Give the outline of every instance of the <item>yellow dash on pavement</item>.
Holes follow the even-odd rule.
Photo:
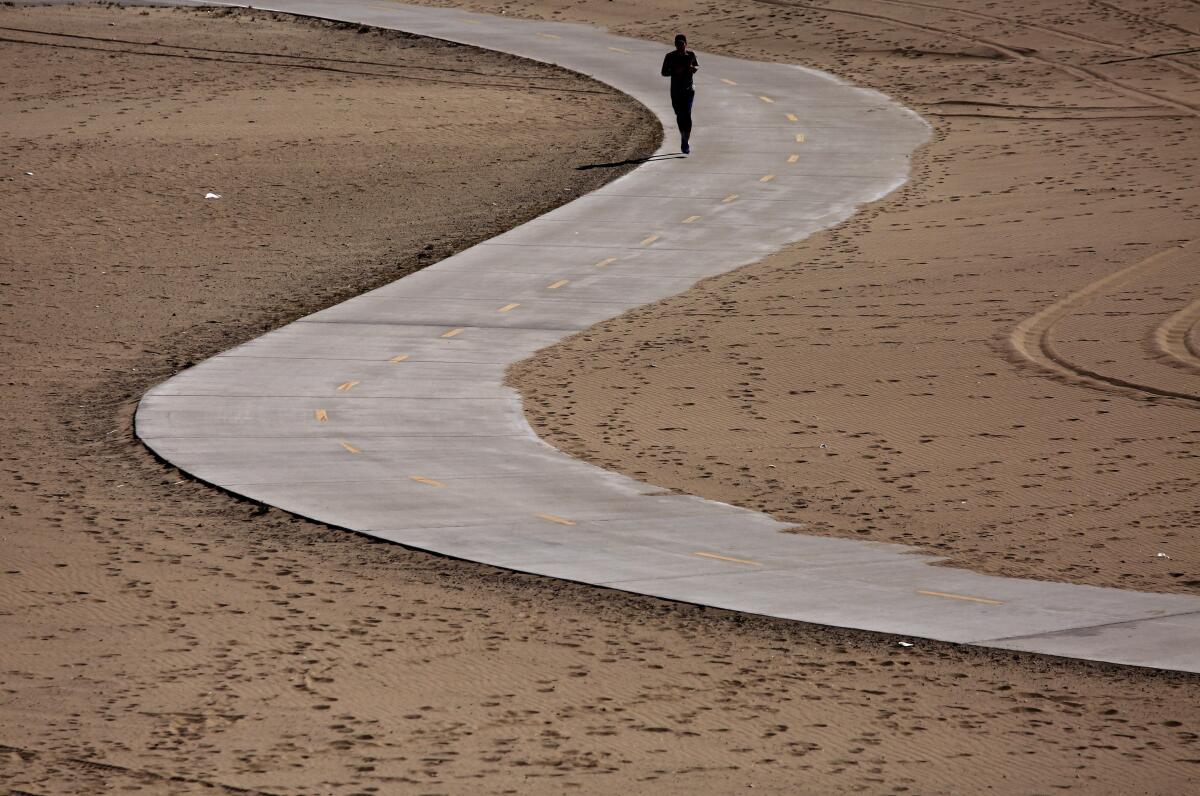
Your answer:
[[[973,602],[991,605],[1000,605],[1005,603],[1001,601],[985,598],[926,590],[918,590],[917,593],[926,596],[932,596]]]
[[[693,215],[684,219],[681,223],[685,224],[689,224],[693,223],[702,217],[699,215]]]
[[[795,139],[796,143],[805,143],[805,135],[801,133],[795,134]]]
[[[328,419],[328,415],[325,409],[319,409],[314,412],[315,419],[319,422],[326,422]]]
[[[557,35],[543,32],[539,32],[535,35],[545,38],[554,39],[560,39],[561,37]]]
[[[450,330],[446,332],[441,335],[442,338],[451,338],[456,336],[462,333],[466,329],[462,328],[456,328]]]
[[[537,518],[564,525],[568,526],[572,526],[576,525],[576,522],[556,515],[541,513],[535,515]]]
[[[392,357],[389,362],[397,364],[405,361],[409,359],[410,355],[406,354],[403,354]]]
[[[337,387],[337,391],[342,392],[346,392],[361,383],[360,380],[351,380],[341,384]]]
[[[769,181],[773,180],[775,175],[769,174],[762,177],[759,181],[763,183],[769,182]]]
[[[515,309],[521,305],[518,303],[510,303],[498,309],[497,312],[504,313],[508,312]]]
[[[409,479],[416,482],[435,487],[445,487],[445,484],[436,480],[423,477],[422,476],[412,475]]]
[[[760,95],[759,99],[767,103],[771,104],[775,103],[773,99],[769,97]]]
[[[736,85],[738,84],[734,81],[729,79],[721,78],[721,82],[722,82],[728,85]]]
[[[641,241],[641,245],[648,246],[660,238],[660,235],[654,234]]]
[[[606,48],[611,51],[627,54],[631,54],[631,51],[623,48],[610,46],[610,47]]]
[[[798,154],[793,154],[788,157],[788,163],[793,164],[799,161],[800,157]]]
[[[349,452],[353,454],[357,454],[361,452],[360,449],[349,443],[344,441],[340,442],[340,443],[343,448]]]
[[[558,289],[568,284],[570,280],[563,279],[554,282],[548,285],[546,289],[554,290]]]
[[[602,268],[607,266],[617,261],[618,257],[608,257],[598,262],[595,267]]]
[[[740,196],[737,194],[730,194],[722,200],[722,203],[727,203],[725,204],[731,203],[736,200]]]
[[[799,120],[795,114],[791,113],[787,113],[786,116],[787,119],[792,122],[798,122]]]
[[[712,559],[736,563],[757,566],[763,565],[759,562],[724,556],[712,553],[704,552],[695,552],[693,555]]]

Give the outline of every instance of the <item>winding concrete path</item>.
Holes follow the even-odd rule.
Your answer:
[[[697,280],[747,264],[849,216],[856,206],[892,191],[906,180],[909,154],[929,136],[923,120],[886,97],[797,66],[749,62],[701,54],[694,156],[655,160],[583,198],[402,280],[301,320],[191,368],[148,392],[136,413],[136,433],[159,455],[196,476],[238,494],[317,520],[407,545],[498,566],[650,595],[814,623],[1127,664],[1200,672],[1200,599],[994,577],[929,564],[939,560],[902,546],[786,534],[785,525],[759,513],[662,490],[572,459],[540,441],[524,420],[520,398],[502,383],[505,366],[594,323],[686,289]],[[608,83],[648,105],[672,132],[673,121],[659,65],[666,46],[608,35],[598,29],[360,0],[279,0],[254,7],[389,27],[560,64]],[[670,133],[663,154],[676,150]]]

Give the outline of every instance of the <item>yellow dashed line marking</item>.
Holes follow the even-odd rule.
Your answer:
[[[660,238],[661,236],[657,234],[653,234],[642,241],[640,245],[648,246]]]
[[[555,290],[569,284],[569,280],[563,279],[554,282],[548,285],[547,289],[551,290]]]
[[[456,328],[450,330],[446,332],[441,335],[442,338],[451,338],[456,336],[462,333],[466,329],[462,328]]]
[[[740,196],[737,194],[730,194],[721,201],[726,204],[731,203],[736,200]]]
[[[775,175],[769,174],[760,178],[759,182],[765,183],[773,180]]]
[[[498,309],[497,312],[501,313],[505,313],[513,310],[519,307],[521,305],[518,303],[510,303]]]
[[[551,39],[560,39],[561,37],[557,35],[543,32],[539,32],[536,34],[540,37]]]
[[[695,552],[693,555],[712,559],[754,566],[763,566],[760,562],[735,558],[706,552]]]
[[[608,257],[596,263],[595,267],[602,268],[607,266],[617,261],[618,257]]]
[[[771,98],[766,96],[760,95],[759,99],[765,102],[773,105],[775,101]]]
[[[325,409],[319,409],[314,412],[314,417],[316,421],[321,422],[326,422],[328,419],[328,415]]]
[[[350,390],[354,387],[361,383],[360,380],[351,380],[341,384],[337,387],[337,391],[342,392],[346,392]]]
[[[699,215],[693,215],[684,219],[681,223],[685,224],[689,224],[693,223],[702,217]]]
[[[411,355],[403,354],[392,357],[389,362],[397,364],[401,363],[409,359]]]
[[[805,143],[805,135],[801,133],[795,134],[795,139],[796,143]]]
[[[342,441],[340,443],[343,448],[349,452],[353,454],[357,454],[361,453],[361,450],[348,442]]]
[[[623,48],[615,47],[607,47],[608,50],[625,54],[631,54],[631,51]]]
[[[791,113],[787,113],[786,116],[787,119],[792,122],[798,122],[799,120],[795,114]]]
[[[918,590],[917,593],[926,596],[932,596],[973,602],[990,605],[1000,605],[1005,603],[1001,601],[985,598],[926,590]]]
[[[436,480],[416,475],[409,476],[410,480],[427,485],[435,487],[445,487],[445,484]]]
[[[732,86],[738,84],[734,81],[729,79],[721,78],[721,82]]]
[[[542,513],[538,513],[534,517],[552,522],[568,526],[572,526],[576,525],[576,522],[556,515]]]
[[[793,154],[788,157],[788,163],[793,164],[799,161],[800,157],[798,154]]]

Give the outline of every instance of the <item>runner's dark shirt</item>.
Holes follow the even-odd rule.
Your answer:
[[[688,50],[682,53],[674,49],[665,56],[662,68],[661,75],[671,77],[671,92],[693,90],[693,72],[691,66],[699,66],[694,51]]]

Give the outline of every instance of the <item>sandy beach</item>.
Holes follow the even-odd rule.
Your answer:
[[[229,496],[158,461],[131,436],[130,416],[141,392],[192,362],[437,260],[595,188],[616,173],[582,166],[623,161],[655,149],[660,129],[640,106],[579,75],[445,42],[254,12],[0,6],[0,202],[9,223],[0,238],[0,355],[5,412],[0,474],[0,783],[17,793],[732,793],[1184,793],[1200,784],[1200,704],[1197,677],[833,630],[664,602],[449,560],[366,539]],[[1200,593],[1196,497],[1195,259],[1197,55],[1095,64],[1196,45],[1196,4],[1018,3],[1003,12],[973,1],[954,14],[915,2],[758,3],[555,2],[463,3],[481,10],[586,21],[666,42],[681,24],[699,50],[812,65],[900,98],[936,125],[907,186],[841,225],[767,260],[614,320],[543,353],[513,372],[539,432],[564,450],[654,483],[763,510],[811,532],[914,543],[979,571],[1160,591]]]

